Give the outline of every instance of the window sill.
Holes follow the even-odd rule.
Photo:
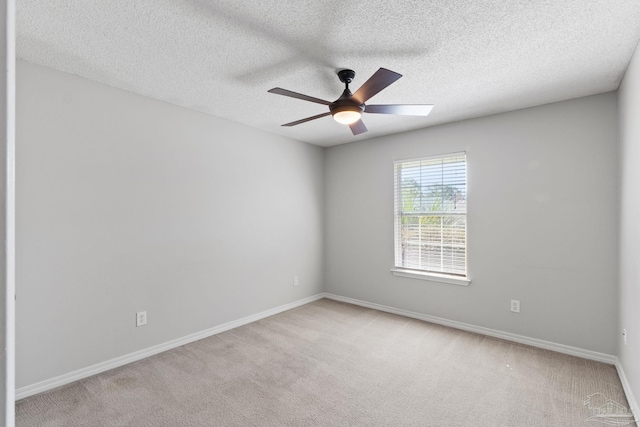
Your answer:
[[[469,286],[471,279],[450,275],[425,272],[397,268],[393,268],[389,271],[395,276],[412,278],[417,279],[452,284],[462,286]]]

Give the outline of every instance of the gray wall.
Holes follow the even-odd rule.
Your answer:
[[[326,291],[349,297],[608,354],[616,354],[616,312],[618,304],[618,185],[617,98],[614,92],[333,147],[325,153],[326,205]],[[389,270],[393,265],[393,161],[466,150],[468,166],[468,270],[472,283],[467,287],[392,276]],[[521,314],[509,312],[511,298],[521,300]]]
[[[22,387],[324,291],[604,353],[616,354],[618,294],[618,190],[617,95],[610,93],[323,149],[304,144],[24,62],[18,62],[17,387]],[[467,151],[469,186],[469,288],[392,276],[393,254],[393,160],[455,152]],[[133,314],[148,311],[149,325],[136,329]],[[521,299],[522,313],[509,313],[509,300]],[[292,287],[293,275],[300,276],[300,286]]]
[[[273,135],[35,65],[19,61],[17,88],[17,186],[17,387],[25,386],[319,293],[323,285],[323,149]],[[135,312],[144,310],[148,312],[148,325],[135,328]],[[293,275],[300,276],[300,286],[293,287]]]
[[[620,253],[620,306],[619,327],[627,330],[627,345],[623,344],[620,331],[616,334],[618,338],[618,354],[636,400],[640,397],[640,227],[638,223],[640,215],[640,50],[638,47],[619,89],[619,102],[621,157],[621,176],[622,192],[621,196]]]

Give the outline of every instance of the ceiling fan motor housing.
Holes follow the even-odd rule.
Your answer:
[[[346,90],[340,98],[329,105],[330,113],[334,114],[341,111],[351,111],[363,113],[365,109],[365,104],[361,104],[354,100],[350,98],[350,91],[348,97],[345,97]]]
[[[359,120],[365,108],[364,103],[360,103],[352,98],[352,94],[347,87],[340,98],[329,105],[329,109],[334,119],[341,124],[352,124]]]

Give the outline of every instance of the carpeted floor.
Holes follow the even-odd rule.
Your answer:
[[[616,370],[612,366],[351,305],[324,299],[63,387],[19,401],[16,405],[17,426],[422,426],[563,426],[605,426],[605,418],[589,422],[597,407],[612,409],[612,401],[628,408]]]

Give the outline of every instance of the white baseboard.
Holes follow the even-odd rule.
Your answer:
[[[617,370],[620,379],[630,408],[634,416],[634,419],[637,420],[640,415],[640,408],[634,396],[627,378],[620,360],[616,356],[615,366]]]
[[[325,297],[331,299],[403,316],[417,319],[450,327],[515,342],[579,357],[614,365],[617,359],[616,356],[583,349],[524,336],[483,327],[424,314],[396,308],[342,296],[326,293]]]
[[[154,355],[222,332],[298,307],[321,299],[325,297],[324,292],[316,295],[299,300],[283,305],[252,315],[226,323],[164,343],[106,361],[43,381],[16,389],[16,400],[22,399],[40,393],[125,365]]]
[[[620,362],[616,356],[606,354],[564,345],[474,325],[392,307],[328,293],[322,293],[306,298],[198,332],[161,344],[141,350],[84,368],[27,386],[16,389],[16,400],[21,399],[62,386],[160,353],[261,319],[325,298],[348,303],[373,309],[481,334],[588,359],[615,365],[617,369],[631,408],[634,414],[639,414],[638,405],[634,399]]]

